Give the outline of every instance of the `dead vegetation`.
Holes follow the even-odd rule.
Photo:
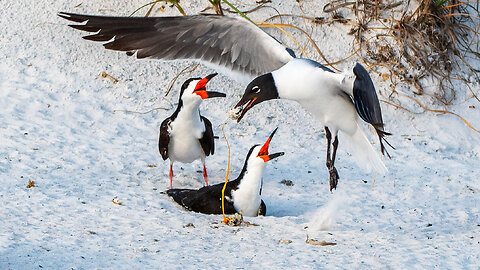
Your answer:
[[[36,185],[35,181],[29,180],[28,179],[28,183],[26,187],[27,188],[37,187],[36,186]]]
[[[479,42],[479,2],[471,3],[454,0],[422,0],[417,2],[409,1],[331,1],[323,10],[334,15],[347,10],[354,15],[351,29],[349,34],[354,35],[357,54],[371,67],[380,67],[372,70],[382,73],[384,79],[389,79],[392,83],[392,94],[395,94],[395,86],[400,83],[406,83],[412,86],[414,96],[427,94],[434,97],[439,102],[446,105],[450,104],[457,98],[455,89],[462,81],[468,88],[469,78],[464,75],[469,73],[475,77],[478,83],[480,69],[470,64],[472,59],[480,57]],[[435,90],[427,93],[424,88],[431,82],[435,82]],[[476,93],[471,91],[473,97],[478,99]]]

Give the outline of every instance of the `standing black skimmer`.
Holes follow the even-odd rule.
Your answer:
[[[159,150],[163,160],[170,159],[170,188],[172,188],[173,170],[173,162],[177,161],[185,163],[190,163],[196,160],[201,159],[203,166],[203,174],[206,186],[208,186],[207,173],[205,163],[205,157],[214,154],[214,137],[211,122],[206,118],[200,114],[199,107],[203,99],[215,97],[225,97],[226,94],[212,91],[206,91],[206,85],[208,81],[218,74],[214,73],[204,78],[192,78],[185,81],[181,88],[180,95],[177,107],[174,113],[163,121],[160,127],[159,144]]]
[[[201,15],[170,17],[119,17],[83,15],[61,12],[59,16],[79,24],[69,25],[73,28],[93,33],[83,38],[90,40],[105,42],[104,47],[108,49],[136,53],[137,58],[154,58],[167,60],[184,59],[195,59],[227,72],[238,81],[250,81],[243,97],[232,113],[238,122],[250,108],[263,101],[278,98],[295,100],[321,122],[325,128],[327,140],[327,164],[330,174],[330,190],[335,189],[339,178],[334,163],[338,143],[337,132],[342,131],[346,140],[350,141],[358,164],[368,170],[385,173],[387,169],[359,126],[358,116],[375,128],[379,139],[381,153],[389,156],[384,147],[385,136],[390,134],[385,131],[379,101],[372,81],[368,73],[360,64],[356,64],[351,75],[336,73],[313,60],[297,58],[291,49],[287,48],[252,23],[242,18],[213,15]],[[333,154],[330,150],[333,138]]]
[[[283,152],[269,154],[268,150],[270,142],[277,129],[275,129],[263,146],[255,145],[249,150],[242,170],[237,179],[228,182],[225,191],[225,214],[229,214],[240,213],[245,216],[257,216],[266,214],[266,206],[261,198],[262,184],[263,186],[262,175],[266,162],[283,155]],[[211,186],[206,186],[198,190],[188,189],[170,189],[165,192],[174,199],[179,204],[188,210],[208,214],[222,214],[222,190],[225,183],[221,183]]]

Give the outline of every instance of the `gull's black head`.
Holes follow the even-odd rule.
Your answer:
[[[248,85],[242,98],[237,104],[234,109],[238,111],[236,113],[237,117],[237,123],[241,120],[247,111],[257,104],[267,100],[279,98],[278,91],[271,73],[267,73],[256,78]]]

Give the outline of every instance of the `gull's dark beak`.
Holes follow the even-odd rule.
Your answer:
[[[239,123],[248,110],[252,108],[257,97],[247,98],[249,97],[243,96],[242,98],[233,109],[237,110],[236,114],[240,116],[237,117],[237,123]]]

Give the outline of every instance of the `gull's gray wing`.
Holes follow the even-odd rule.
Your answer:
[[[209,63],[249,77],[253,77],[276,70],[295,57],[292,51],[253,24],[241,18],[213,15],[202,15],[167,17],[117,17],[84,15],[60,12],[59,16],[71,21],[84,24],[69,25],[73,28],[94,33],[83,38],[89,40],[105,42],[104,46],[108,49],[122,51],[136,52],[138,58],[154,58],[167,60],[184,59],[194,59]]]

